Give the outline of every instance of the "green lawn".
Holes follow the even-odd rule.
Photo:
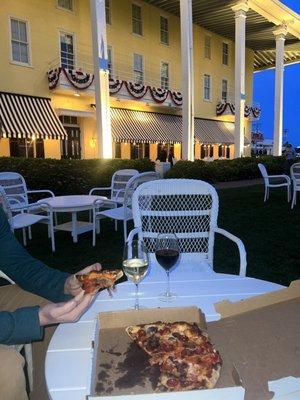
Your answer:
[[[219,190],[220,207],[218,225],[241,238],[245,245],[248,260],[247,275],[287,285],[292,281],[300,278],[300,204],[292,210],[286,200],[286,192],[279,190],[272,191],[268,203],[263,203],[263,186],[251,186],[253,187]],[[57,249],[56,254],[52,254],[49,241],[46,234],[46,226],[33,227],[33,240],[29,243],[27,248],[30,253],[52,267],[71,272],[75,272],[85,266],[97,261],[102,263],[103,267],[111,267],[120,268],[122,259],[123,236],[121,223],[118,232],[114,232],[114,222],[104,220],[101,224],[101,233],[97,238],[97,246],[93,249],[91,232],[79,236],[78,244],[73,244],[70,233],[57,232],[55,236]],[[234,244],[218,235],[215,247],[215,270],[219,272],[237,273],[239,264],[238,253]]]

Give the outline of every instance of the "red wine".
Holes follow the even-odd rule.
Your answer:
[[[160,249],[155,252],[156,258],[159,264],[167,271],[171,269],[177,261],[179,256],[179,251],[171,249]]]

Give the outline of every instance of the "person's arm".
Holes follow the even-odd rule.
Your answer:
[[[48,299],[53,302],[67,301],[71,296],[64,293],[66,279],[70,276],[68,273],[62,272],[48,267],[40,261],[32,257],[20,244],[11,231],[5,214],[0,205],[0,269],[23,289]]]
[[[44,328],[40,325],[39,316],[39,309],[38,305],[33,307],[29,307],[21,308],[13,312],[9,312],[5,311],[0,312],[0,344],[11,345],[28,343],[34,341],[40,340],[43,338]]]

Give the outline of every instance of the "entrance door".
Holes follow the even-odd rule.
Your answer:
[[[74,159],[81,159],[81,155],[80,132],[80,128],[77,124],[77,118],[68,116],[60,116],[60,119],[63,124],[65,129],[67,133],[67,139],[61,140],[61,158]]]

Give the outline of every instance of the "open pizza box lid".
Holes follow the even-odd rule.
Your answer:
[[[300,335],[300,281],[295,281],[286,289],[234,303],[225,301],[214,305],[222,319],[207,324],[208,334],[223,358],[223,364],[220,377],[215,389],[167,393],[155,393],[158,372],[149,368],[145,354],[134,347],[124,328],[130,325],[159,321],[172,322],[176,321],[197,322],[202,329],[206,327],[205,317],[196,307],[174,308],[164,308],[100,313],[98,323],[99,335],[96,335],[93,369],[90,399],[115,400],[119,399],[126,400],[190,399],[197,400],[281,400],[300,391],[300,355],[299,351]]]

